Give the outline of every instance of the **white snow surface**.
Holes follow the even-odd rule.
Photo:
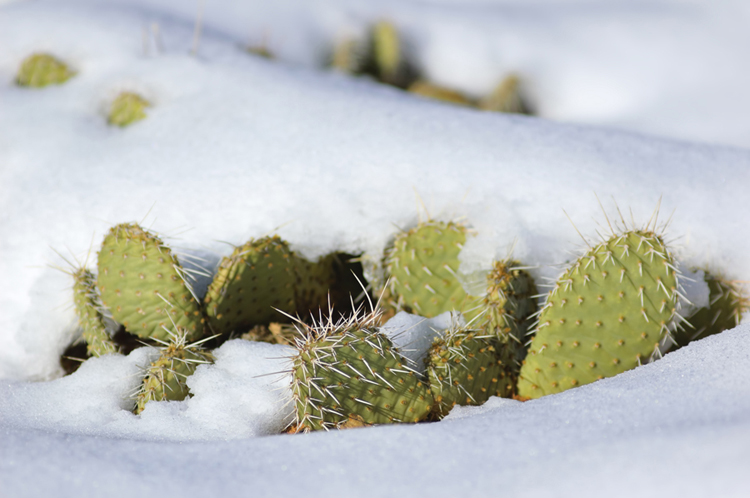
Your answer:
[[[59,355],[76,336],[69,276],[51,266],[67,268],[62,256],[95,266],[95,251],[111,224],[139,220],[163,235],[179,253],[203,257],[209,267],[246,240],[276,231],[309,258],[335,250],[379,256],[396,230],[413,226],[426,211],[437,220],[462,217],[475,233],[462,252],[462,271],[468,276],[513,251],[541,283],[585,247],[576,230],[594,241],[619,219],[615,200],[628,224],[645,225],[661,198],[659,221],[671,220],[665,234],[685,269],[702,267],[738,280],[750,280],[750,150],[657,138],[647,132],[694,140],[747,146],[750,128],[746,54],[748,9],[740,2],[653,1],[632,3],[558,0],[533,3],[491,1],[377,2],[354,1],[205,2],[203,34],[197,56],[190,56],[196,3],[172,0],[26,1],[0,5],[0,282],[0,467],[0,496],[134,496],[164,491],[190,496],[391,496],[395,494],[443,496],[745,496],[750,482],[750,326],[746,325],[688,346],[652,364],[574,390],[530,402],[493,399],[482,407],[456,409],[444,422],[302,435],[272,435],[289,421],[288,393],[283,386],[290,348],[234,340],[217,349],[215,365],[201,365],[188,382],[194,396],[183,402],[151,403],[139,418],[126,410],[139,373],[154,350],[88,360],[75,374],[60,379]],[[486,91],[510,69],[527,74],[541,115],[561,121],[477,112],[419,99],[394,89],[313,68],[331,37],[387,15],[404,30],[430,78],[478,94]],[[11,83],[20,61],[33,51],[50,51],[70,62],[80,73],[65,85],[41,90],[20,89]],[[124,130],[106,126],[106,103],[124,89],[139,91],[155,104],[146,120]],[[272,62],[243,53],[238,44],[255,43],[267,27],[269,45],[283,60]],[[158,22],[161,46],[143,33]],[[402,326],[417,320],[401,316]]]

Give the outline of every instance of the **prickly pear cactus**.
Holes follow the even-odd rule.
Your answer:
[[[465,96],[459,92],[432,84],[422,80],[418,80],[408,87],[409,92],[425,97],[461,105],[470,106],[474,104]]]
[[[323,430],[366,425],[422,421],[429,415],[433,402],[430,391],[417,372],[410,368],[386,336],[374,328],[380,318],[374,313],[365,317],[355,317],[341,322],[310,326],[299,324],[300,335],[297,339],[298,354],[292,360],[292,388],[296,411],[295,431]]]
[[[484,98],[479,103],[479,108],[483,110],[489,111],[509,113],[528,114],[532,113],[522,97],[520,80],[517,75],[511,74],[504,79],[495,89],[491,94]]]
[[[96,357],[112,353],[116,353],[118,349],[107,332],[103,318],[95,284],[96,280],[92,272],[85,268],[81,268],[73,272],[74,284],[73,289],[75,310],[81,327],[83,331],[83,338],[87,345],[88,355]]]
[[[135,396],[136,402],[134,413],[139,414],[144,410],[147,403],[151,401],[177,401],[185,399],[190,392],[185,380],[193,374],[198,365],[212,362],[213,358],[211,354],[200,347],[200,343],[187,344],[188,331],[179,328],[176,333],[171,333],[169,342],[163,342],[164,346],[161,350],[159,358],[148,367],[141,385]]]
[[[203,316],[198,302],[186,277],[187,273],[159,237],[135,224],[121,224],[111,228],[103,243],[98,256],[98,286],[103,304],[109,309],[114,320],[124,325],[128,331],[142,338],[168,339],[170,329],[177,327],[187,329],[190,341],[203,334]]]
[[[146,109],[152,105],[140,95],[130,92],[121,92],[111,104],[108,119],[109,124],[121,127],[124,127],[141,120],[147,118]]]
[[[502,344],[506,344],[513,360],[505,362],[513,366],[512,375],[517,376],[521,361],[525,358],[527,348],[526,344],[530,321],[530,316],[536,312],[536,300],[537,290],[532,277],[521,265],[518,261],[511,260],[495,261],[492,269],[487,276],[487,292],[483,299],[483,305],[484,313],[478,321],[486,332],[496,335]]]
[[[381,80],[391,84],[397,80],[404,64],[402,47],[397,29],[391,22],[385,21],[379,21],[374,26],[372,30],[372,45],[373,57]]]
[[[280,237],[274,236],[251,241],[242,246],[236,247],[231,255],[222,259],[217,274],[209,287],[205,298],[206,312],[213,330],[219,333],[251,327],[255,325],[288,320],[277,309],[290,314],[305,313],[311,309],[324,304],[333,276],[333,268],[331,259],[323,258],[320,263],[312,263],[296,255]]]
[[[36,88],[40,88],[54,84],[58,85],[64,83],[76,74],[63,62],[51,55],[42,53],[36,53],[26,58],[22,63],[16,78],[16,83],[20,86]]]
[[[709,288],[709,306],[699,309],[687,319],[691,326],[677,331],[672,335],[676,345],[672,350],[678,349],[685,346],[690,342],[702,339],[706,337],[735,327],[739,324],[743,314],[750,308],[750,301],[738,283],[704,272],[704,279]]]
[[[520,373],[518,385],[519,395],[526,398],[536,398],[612,376],[635,367],[658,353],[660,344],[667,339],[676,321],[678,277],[672,256],[659,235],[647,230],[633,230],[613,237],[592,248],[563,273],[556,283],[540,313],[536,333]]]
[[[448,311],[454,310],[464,312],[470,307],[475,307],[474,298],[469,297],[457,277],[457,272],[460,264],[458,256],[466,240],[467,230],[463,225],[453,222],[443,222],[429,221],[397,236],[393,244],[386,252],[385,260],[386,272],[389,278],[390,293],[397,309],[431,318]]]
[[[497,338],[493,335],[484,334],[479,330],[462,327],[454,327],[445,332],[444,336],[436,338],[429,352],[429,356],[426,361],[426,370],[434,400],[433,413],[436,418],[442,418],[456,405],[480,405],[492,396],[510,397],[513,390],[512,378],[508,375],[497,348]]]

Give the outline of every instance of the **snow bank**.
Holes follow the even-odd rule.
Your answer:
[[[745,496],[750,479],[745,471],[750,457],[750,325],[696,342],[657,362],[596,383],[525,403],[494,398],[481,407],[455,409],[445,421],[407,426],[389,426],[302,435],[284,435],[219,442],[162,441],[156,433],[143,438],[147,441],[69,435],[69,429],[34,430],[34,413],[45,413],[42,396],[27,396],[29,385],[17,384],[3,387],[2,400],[31,399],[35,407],[5,409],[0,417],[0,478],[5,496],[131,496],[168,488],[171,494],[186,496],[298,496],[302,488],[307,496],[474,496],[592,496],[630,497],[636,488],[642,496]]]
[[[34,50],[51,50],[74,65],[79,74],[65,85],[38,91],[0,85],[0,147],[4,152],[4,166],[0,173],[0,232],[0,273],[8,284],[0,293],[0,378],[49,379],[59,375],[58,357],[75,333],[68,276],[44,265],[68,266],[52,249],[93,265],[95,252],[108,227],[118,222],[140,220],[162,234],[179,251],[204,256],[210,264],[231,251],[231,245],[275,231],[308,257],[334,250],[379,255],[398,228],[413,225],[426,210],[434,218],[464,218],[478,234],[468,241],[462,256],[465,273],[488,267],[492,258],[504,257],[515,243],[514,255],[533,269],[534,277],[552,277],[582,244],[566,213],[584,235],[593,237],[606,223],[594,193],[599,195],[611,219],[618,219],[613,197],[630,224],[631,208],[637,224],[648,220],[661,197],[661,220],[674,212],[668,234],[686,266],[708,266],[733,278],[750,280],[750,260],[746,258],[750,229],[743,213],[750,200],[750,151],[667,141],[607,130],[559,124],[531,118],[476,112],[413,98],[397,90],[331,73],[311,71],[252,57],[224,37],[204,32],[199,58],[188,55],[193,26],[159,17],[164,51],[144,53],[142,31],[154,17],[137,11],[44,1],[4,5],[0,25],[0,80],[10,82],[22,58]],[[102,108],[116,91],[135,88],[155,103],[146,120],[124,131],[106,126]]]

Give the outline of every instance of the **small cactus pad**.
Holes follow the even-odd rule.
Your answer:
[[[446,102],[468,106],[472,106],[472,102],[469,99],[459,92],[432,84],[422,80],[418,80],[408,87],[408,91],[421,96]]]
[[[73,77],[76,73],[72,70],[63,62],[51,55],[42,53],[36,53],[26,58],[22,63],[16,78],[16,83],[20,86],[36,88],[40,88],[54,84],[60,85]]]
[[[375,65],[377,69],[379,78],[384,82],[391,83],[396,81],[404,63],[401,44],[396,27],[391,23],[387,21],[379,21],[374,26],[372,30],[372,50]]]
[[[448,311],[465,311],[465,306],[472,301],[456,276],[460,262],[458,256],[466,240],[467,229],[462,225],[452,222],[441,222],[429,221],[398,235],[393,244],[386,252],[386,271],[390,279],[390,291],[398,309],[430,318],[434,317]]]
[[[149,102],[139,95],[131,92],[121,92],[111,104],[108,119],[109,124],[121,127],[124,127],[148,117],[144,109],[151,106]]]
[[[222,259],[217,274],[209,287],[204,301],[210,325],[218,333],[247,328],[255,325],[286,320],[278,310],[291,314],[302,313],[324,304],[333,274],[332,260],[324,257],[319,264],[310,262],[296,255],[280,237],[274,236],[251,241],[242,246],[236,247],[231,255]]]
[[[110,311],[114,319],[125,326],[128,331],[144,338],[167,339],[169,335],[168,328],[178,327],[188,329],[190,341],[203,334],[203,318],[199,304],[185,278],[186,273],[168,247],[154,234],[135,224],[121,224],[111,228],[104,241],[98,256],[98,285],[103,303]]]
[[[525,398],[536,398],[612,376],[635,367],[659,351],[660,344],[667,339],[675,322],[678,284],[674,262],[660,236],[648,231],[634,230],[615,236],[591,249],[562,274],[556,283],[540,313],[535,336],[521,370],[518,385],[519,395]]]
[[[676,344],[672,350],[685,346],[690,342],[702,339],[706,337],[735,327],[740,323],[742,316],[750,306],[750,301],[737,282],[732,282],[705,272],[704,279],[709,288],[709,306],[699,309],[687,319],[692,327],[685,327],[681,330],[675,331],[673,338]]]
[[[298,353],[292,360],[292,387],[296,410],[296,431],[306,431],[378,424],[422,421],[429,415],[433,402],[429,388],[422,381],[419,374],[409,367],[388,338],[374,327],[379,318],[375,312],[363,319],[356,317],[334,324],[330,322],[323,326],[307,326],[299,323],[300,337],[296,338]]]
[[[366,60],[366,56],[360,44],[356,39],[350,38],[345,38],[336,43],[333,49],[330,62],[332,67],[346,74],[357,74],[363,71]]]
[[[489,111],[509,113],[528,114],[532,113],[523,99],[520,88],[521,87],[519,76],[511,74],[504,79],[495,89],[491,94],[484,98],[479,103],[479,108],[483,110]]]
[[[163,401],[168,400],[177,401],[185,399],[190,393],[185,379],[193,374],[198,364],[211,363],[213,359],[210,353],[201,349],[197,343],[187,344],[187,331],[180,330],[170,336],[170,340],[161,350],[159,358],[148,367],[139,391],[135,394],[136,402],[134,413],[139,414],[143,411],[147,403],[151,401]]]
[[[436,418],[442,418],[456,405],[480,405],[492,396],[511,397],[513,390],[513,379],[506,373],[507,367],[503,365],[497,349],[497,338],[493,335],[482,335],[481,331],[468,329],[464,327],[455,327],[448,330],[443,337],[436,338],[429,352],[427,363],[427,372],[430,387],[435,401],[433,409]]]
[[[529,326],[529,317],[535,313],[537,308],[535,296],[537,292],[533,279],[529,273],[521,268],[520,262],[509,260],[504,261],[496,261],[487,276],[487,292],[483,300],[483,308],[486,312],[481,319],[482,327],[486,332],[496,335],[502,344],[506,344],[512,351],[515,365],[513,374],[517,375],[520,364],[526,354],[526,337]]]
[[[88,354],[96,357],[112,353],[116,353],[118,349],[107,332],[105,327],[95,284],[95,276],[88,269],[82,268],[73,272],[74,282],[73,290],[74,294],[74,305],[79,324],[83,330],[83,338],[87,345]]]

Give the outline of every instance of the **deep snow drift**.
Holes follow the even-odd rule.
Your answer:
[[[237,47],[241,17],[221,2],[223,15],[208,14],[198,57],[188,55],[194,29],[185,8],[166,0],[148,4],[186,18],[184,22],[148,11],[56,2],[20,2],[3,5],[0,20],[0,148],[0,277],[0,390],[0,480],[5,496],[86,496],[150,494],[165,486],[188,495],[292,495],[304,488],[309,495],[556,495],[567,493],[618,496],[642,494],[741,496],[749,484],[745,470],[750,460],[749,331],[747,326],[701,341],[648,366],[588,386],[527,403],[494,399],[484,407],[456,410],[445,422],[293,436],[249,437],[275,432],[284,425],[285,392],[281,373],[289,348],[237,341],[225,343],[212,366],[202,366],[189,383],[196,397],[179,403],[152,403],[140,418],[122,409],[149,351],[92,360],[71,376],[43,383],[60,375],[59,355],[76,334],[68,275],[48,266],[66,266],[54,250],[94,265],[96,248],[111,224],[139,220],[167,236],[168,244],[214,263],[235,244],[275,231],[308,257],[334,250],[378,255],[396,230],[413,225],[425,208],[436,219],[463,217],[477,232],[462,252],[463,268],[468,274],[513,251],[538,277],[554,277],[583,243],[564,213],[589,238],[606,223],[595,193],[612,219],[619,219],[613,197],[628,220],[645,223],[662,197],[660,220],[671,219],[667,234],[685,267],[704,266],[736,279],[750,280],[750,222],[750,152],[507,115],[483,113],[422,100],[371,82],[253,57]],[[733,144],[745,129],[741,100],[728,104],[747,88],[743,74],[730,81],[720,70],[725,87],[711,96],[716,105],[694,137],[712,141],[714,132]],[[10,84],[22,58],[36,50],[50,50],[75,66],[79,74],[65,85],[35,92]],[[422,25],[415,6],[392,6],[391,15],[435,31],[453,11],[466,24],[442,43],[476,25],[477,40],[490,29],[480,4],[429,6]],[[725,3],[705,21],[708,32],[726,30],[695,56],[737,68],[744,54],[735,28],[740,17],[721,22],[732,3]],[[108,101],[123,89],[140,91],[155,104],[146,120],[125,130],[107,127],[103,113]],[[651,73],[653,65],[629,67],[668,106],[693,100],[704,79],[680,76],[694,83],[670,86],[668,64]],[[702,12],[702,7],[664,2],[633,8],[653,29],[673,27],[659,12]],[[634,129],[659,131],[658,109],[642,104],[602,120],[614,125],[633,112]],[[681,107],[664,118],[691,127],[701,113]],[[148,54],[144,54],[144,30],[159,21],[163,50],[147,36]],[[567,14],[602,16],[613,6],[567,10]],[[356,10],[354,1],[324,4],[321,12]],[[290,40],[288,50],[310,66],[311,55]],[[311,15],[302,34],[319,29],[319,18]],[[573,101],[541,91],[545,99],[572,106]],[[592,74],[570,65],[574,82]],[[258,9],[260,20],[284,10]],[[685,15],[682,29],[704,21]],[[496,77],[473,80],[478,90]],[[437,41],[418,46],[440,53]],[[304,10],[289,25],[304,25]],[[592,69],[602,64],[582,53]],[[688,46],[705,39],[701,30]],[[630,97],[641,102],[637,85]],[[678,126],[663,130],[678,136]]]

